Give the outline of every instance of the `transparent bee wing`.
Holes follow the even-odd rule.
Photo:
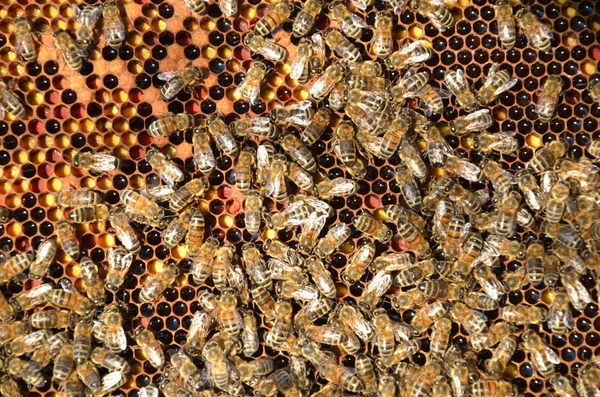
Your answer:
[[[24,296],[30,299],[34,299],[47,294],[47,293],[53,289],[53,288],[52,284],[46,283],[38,286],[34,288],[27,292]]]
[[[101,153],[97,153],[92,156],[93,165],[94,163],[93,169],[98,172],[106,172],[111,171],[115,169],[115,157],[111,155]]]
[[[482,89],[487,87],[490,86],[493,81],[493,77],[496,73],[498,69],[498,65],[497,63],[493,63],[490,68],[483,84]]]
[[[303,54],[301,55],[296,57],[292,63],[291,67],[290,78],[297,80],[302,76],[303,72],[307,66],[308,58],[309,60],[308,54]]]
[[[124,376],[125,376],[122,372],[118,371],[114,371],[102,377],[102,389],[107,391],[112,389],[112,388],[116,387],[124,380]]]
[[[71,281],[68,279],[64,278],[59,281],[59,285],[64,291],[68,292],[72,292],[73,290],[73,285]]]
[[[74,42],[75,44],[75,48],[77,55],[79,55],[81,57],[86,58],[88,57],[88,53],[85,47],[76,42]]]
[[[358,14],[352,13],[351,18],[353,24],[361,28],[363,28],[367,27],[367,25],[366,23]]]
[[[489,278],[485,279],[480,282],[482,288],[488,296],[495,300],[499,299],[502,289],[503,291],[503,286],[494,276]]]
[[[6,112],[3,106],[1,104],[0,107],[0,119],[3,119],[5,115]]]
[[[203,310],[194,313],[191,323],[189,331],[189,338],[197,335],[203,336],[207,335],[211,327],[214,323],[215,319]]]
[[[264,145],[260,145],[257,149],[257,166],[260,168],[269,168],[270,166],[271,160],[270,155],[268,150]]]
[[[325,57],[325,44],[322,35],[319,33],[315,33],[311,36],[311,40],[313,43],[313,56],[318,57]]]
[[[176,77],[180,74],[180,71],[169,71],[167,72],[162,72],[157,75],[157,77],[159,80],[168,81]]]
[[[117,330],[117,342],[119,347],[122,351],[126,350],[127,346],[127,341],[125,332],[123,328],[121,327],[120,326]]]
[[[560,359],[557,353],[549,347],[548,346],[544,346],[542,350],[543,354],[545,355],[547,360],[553,364],[557,365],[560,364]]]
[[[489,109],[481,109],[469,114],[464,117],[465,120],[468,121],[478,118],[482,115],[484,114],[488,114],[490,112]]]
[[[427,16],[432,24],[441,32],[444,32],[446,29],[447,28],[443,26],[440,21],[435,14],[431,13],[427,13]]]
[[[405,45],[400,49],[400,54],[405,54],[409,53],[413,51],[417,48],[423,46],[424,41],[422,40],[417,40]]]
[[[303,199],[314,211],[320,212],[324,214],[328,214],[331,208],[330,205],[323,201],[318,199],[311,196],[310,196]]]
[[[352,191],[356,190],[356,182],[352,180],[340,177],[333,180],[331,184],[330,195],[338,195],[345,194]]]
[[[82,10],[76,5],[72,3],[71,7],[74,13],[74,18],[76,23],[80,23],[81,22],[80,19]]]
[[[288,107],[290,111],[297,110],[302,111],[308,109],[312,106],[312,102],[309,100],[305,100],[291,105]]]
[[[303,226],[302,224],[301,233],[303,235],[309,235],[318,236],[325,225],[326,215],[321,215],[316,212],[312,212],[309,218]]]
[[[498,87],[494,93],[496,95],[498,95],[506,91],[507,91],[515,85],[518,81],[518,79],[516,78],[511,78],[511,79],[506,82],[506,83],[499,87]]]
[[[368,293],[372,293],[378,296],[382,296],[386,292],[388,291],[392,284],[392,275],[385,271],[379,271],[367,285],[364,290],[363,294]]]
[[[269,197],[272,196],[277,196],[280,191],[281,191],[282,187],[285,188],[285,183],[283,170],[276,173],[272,178],[267,181],[265,188],[265,196]]]
[[[552,31],[547,25],[540,21],[538,21],[539,29],[539,35],[544,39],[548,38],[551,39],[553,38],[553,33]]]
[[[367,9],[369,5],[369,2],[365,0],[351,0],[351,2],[354,6],[363,11]]]
[[[140,389],[139,397],[159,397],[160,392],[158,388],[157,387],[153,385],[149,385],[144,387]]]

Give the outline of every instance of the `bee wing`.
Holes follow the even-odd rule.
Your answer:
[[[465,179],[474,182],[478,180],[481,173],[481,169],[477,166],[467,161],[460,161],[460,165],[457,170],[457,174],[458,174]]]
[[[24,295],[28,298],[33,299],[37,298],[46,294],[53,289],[53,287],[50,283],[40,284],[39,286],[34,288],[29,291]]]
[[[206,336],[215,319],[203,310],[194,313],[191,323],[189,331],[189,337],[192,337],[196,335]]]
[[[503,289],[503,286],[495,276],[480,281],[481,286],[485,292],[490,297],[495,300],[499,299],[500,293]]]
[[[379,271],[367,285],[365,288],[364,293],[371,292],[378,296],[382,296],[386,292],[388,291],[392,284],[392,275],[385,271]]]
[[[291,105],[288,107],[290,111],[291,110],[298,110],[303,111],[310,108],[312,106],[312,102],[309,100],[305,100]]]
[[[162,72],[157,75],[157,77],[159,80],[168,81],[178,76],[181,73],[178,71],[169,71],[167,72]]]
[[[216,165],[216,160],[212,151],[208,151],[204,152],[196,153],[194,157],[200,165],[201,164],[205,165],[213,169]]]
[[[273,176],[267,182],[265,188],[265,196],[269,197],[272,196],[277,196],[279,192],[282,188],[285,189],[285,182],[283,170],[280,170]]]
[[[292,63],[291,67],[290,78],[297,80],[301,77],[304,70],[307,66],[308,56],[308,54],[304,54],[300,56],[296,56],[296,57]]]
[[[551,29],[545,24],[542,22],[538,20],[539,31],[538,34],[542,37],[540,38],[545,38],[552,39],[553,37],[553,33]]]
[[[115,169],[115,157],[111,155],[107,154],[99,153],[95,153],[92,157],[94,164],[94,170],[101,172],[106,172],[111,171]]]
[[[353,24],[361,28],[363,28],[367,27],[367,25],[363,18],[358,15],[359,14],[354,13],[353,12],[351,16],[352,24]]]
[[[344,178],[337,178],[332,181],[332,186],[329,192],[333,195],[345,194],[352,191],[356,188],[356,182],[352,180]]]
[[[271,162],[270,155],[268,150],[264,145],[260,145],[257,149],[257,164],[258,168],[269,168]]]
[[[385,1],[395,8],[392,10],[397,14],[402,12],[409,0],[397,1],[396,0],[395,5],[392,1],[388,0],[387,0]]]
[[[307,204],[309,206],[315,211],[320,212],[324,214],[328,214],[331,208],[330,205],[323,201],[318,199],[311,196],[310,196],[303,199]]]
[[[123,328],[122,327],[118,327],[116,334],[117,342],[120,349],[124,351],[127,347],[127,340],[125,332]]]
[[[326,215],[321,215],[316,212],[312,212],[308,220],[302,226],[301,230],[301,234],[305,235],[307,234],[311,235],[318,236],[325,225]]]
[[[464,119],[465,121],[469,121],[476,118],[480,117],[480,115],[486,114],[490,112],[489,109],[482,109],[478,110],[465,116]]]
[[[498,68],[498,64],[497,63],[493,63],[490,68],[483,84],[482,89],[488,87],[492,82],[493,81],[493,77],[496,73]]]
[[[159,391],[157,387],[153,385],[149,385],[142,388],[140,391],[139,397],[159,397],[160,392]]]
[[[114,371],[102,377],[102,389],[104,390],[108,390],[113,388],[120,384],[120,382],[122,382],[124,376],[122,372],[118,371]]]
[[[409,53],[413,51],[417,48],[421,46],[423,46],[423,40],[417,40],[410,43],[403,45],[403,46],[400,50],[400,54],[405,54]]]
[[[59,285],[64,291],[68,292],[72,292],[73,290],[73,285],[71,281],[69,279],[63,278],[63,279],[59,281]]]
[[[456,72],[456,78],[459,84],[467,88],[471,87],[470,86],[469,83],[466,79],[464,72],[462,69],[458,69]]]
[[[77,42],[74,42],[76,53],[81,57],[86,58],[88,57],[88,53],[85,47],[84,47]]]
[[[496,89],[495,94],[496,95],[498,95],[508,90],[514,86],[518,81],[518,79],[516,78],[511,78],[511,79],[506,82],[506,83]]]
[[[323,38],[321,34],[319,33],[315,33],[311,36],[311,40],[313,43],[313,56],[318,57],[325,57],[325,46]]]
[[[545,355],[547,360],[553,364],[557,364],[556,365],[560,364],[560,359],[557,353],[549,347],[544,345],[543,349],[542,350],[543,354]]]
[[[435,14],[431,13],[427,13],[427,16],[432,24],[441,32],[444,32],[446,29],[447,28],[443,26],[440,21]],[[431,1],[432,3],[434,2],[432,1]]]

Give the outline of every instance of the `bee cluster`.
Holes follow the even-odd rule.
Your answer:
[[[453,4],[436,0],[279,1],[268,6],[258,1],[215,0],[132,1],[78,5],[23,1],[0,10],[0,73],[16,77],[0,82],[0,130],[6,151],[1,151],[0,210],[0,292],[1,396],[41,395],[52,391],[69,396],[320,396],[483,397],[528,395],[596,396],[600,385],[597,285],[600,268],[600,167],[600,136],[595,135],[600,114],[600,82],[586,56],[600,58],[584,17],[562,18],[560,7],[547,1],[528,5],[503,0]],[[565,4],[564,13],[593,14],[593,6],[583,1],[576,10]]]

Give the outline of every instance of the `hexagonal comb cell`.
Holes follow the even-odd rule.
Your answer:
[[[34,396],[87,389],[108,394],[98,380],[110,381],[122,396],[152,395],[151,384],[170,397],[185,388],[200,395],[240,395],[253,389],[262,395],[338,395],[341,389],[366,395],[395,396],[392,385],[409,396],[422,395],[405,380],[411,378],[435,395],[462,395],[450,381],[466,365],[473,378],[460,385],[472,395],[511,395],[571,395],[567,385],[597,388],[596,346],[600,343],[596,285],[598,256],[597,168],[600,108],[598,6],[589,0],[560,4],[545,0],[517,4],[506,0],[459,2],[355,0],[349,1],[171,0],[88,1],[76,7],[65,1],[0,0],[0,106],[7,112],[0,124],[0,280],[0,333],[6,357],[0,393],[8,396],[13,386]],[[68,337],[73,339],[76,365],[61,372],[56,360],[69,363]],[[90,351],[78,351],[78,338],[93,334]],[[545,110],[542,106],[560,91],[559,101]],[[245,329],[257,328],[257,346]]]

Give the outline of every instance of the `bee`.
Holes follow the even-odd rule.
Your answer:
[[[434,384],[435,380],[441,372],[442,368],[439,364],[431,362],[422,367],[419,371],[415,378],[413,378],[412,384],[407,384],[407,396],[414,397],[425,397],[428,395]]]
[[[260,226],[262,217],[263,203],[262,197],[258,191],[254,189],[249,191],[245,201],[245,220],[246,230],[253,236],[257,235],[260,230]]]
[[[547,346],[539,335],[532,329],[527,329],[522,336],[522,346],[525,351],[529,353],[535,368],[539,375],[545,378],[553,376],[555,372],[555,365],[561,364],[558,356],[551,348]]]
[[[251,288],[251,294],[254,301],[258,308],[263,314],[267,320],[272,323],[276,317],[275,302],[270,294],[266,288],[260,285],[254,284]]]
[[[191,91],[195,85],[202,81],[203,75],[202,71],[198,66],[193,66],[192,62],[188,62],[182,71],[173,71],[158,73],[157,78],[166,82],[161,88],[161,97],[164,101],[168,101],[174,98],[182,91]]]
[[[496,224],[495,232],[499,235],[504,236],[511,237],[515,235],[517,227],[517,213],[521,200],[521,195],[518,193],[513,191],[505,197],[503,199],[498,205],[497,209],[498,213],[498,218]]]
[[[141,347],[152,366],[156,368],[161,368],[165,362],[165,356],[161,346],[152,333],[143,326],[140,326],[135,329],[133,334],[137,344]],[[94,354],[92,354],[92,361],[94,361]],[[125,362],[128,368],[130,366]],[[98,349],[97,347],[94,352]]]
[[[302,226],[300,235],[298,238],[298,250],[305,255],[310,255],[317,242],[318,237],[324,226],[326,221],[327,215],[316,212],[312,212],[306,222]]]
[[[346,304],[338,306],[335,310],[339,310],[338,313],[343,322],[348,325],[353,332],[361,339],[366,342],[372,339],[375,335],[375,331],[371,323],[365,319],[363,315],[353,306]]]
[[[553,34],[550,28],[543,23],[527,8],[522,8],[516,12],[515,17],[520,29],[528,39],[530,45],[535,48],[542,51],[547,52],[551,50]]]
[[[501,131],[503,132],[491,133],[484,132],[473,137],[473,148],[481,151],[487,153],[494,151],[494,150],[504,154],[510,154],[516,152],[519,146],[517,139],[515,137],[516,133],[513,131]]]
[[[549,76],[543,84],[535,109],[538,114],[539,120],[543,123],[550,121],[556,109],[560,95],[561,95],[563,87],[562,79],[558,76]]]
[[[85,256],[80,259],[81,275],[84,285],[86,288],[86,293],[88,297],[94,305],[98,305],[104,302],[105,296],[104,282],[99,275],[96,266],[89,257]]]
[[[424,89],[428,86],[429,74],[427,71],[417,72],[417,67],[413,65],[402,77],[395,86],[391,88],[390,92],[391,98],[402,105],[408,98],[420,97],[424,97],[434,88]],[[441,105],[441,109],[443,109],[443,102]]]
[[[447,156],[444,166],[444,170],[449,173],[454,174],[472,182],[476,182],[480,178],[481,174],[481,169],[477,166],[467,160],[462,159],[454,156]]]
[[[172,197],[169,203],[170,209],[176,212],[180,211],[192,201],[196,198],[202,195],[207,191],[210,186],[208,179],[203,177],[199,178],[193,179],[186,183],[178,189]]]
[[[249,119],[240,119],[234,122],[230,126],[230,128],[235,135],[239,137],[256,136],[260,136],[268,138],[275,138],[279,135],[280,131],[276,125],[272,123],[270,117],[264,116],[266,117],[257,117]],[[267,141],[260,146],[272,144]]]
[[[70,311],[66,310],[60,310],[51,309],[33,313],[29,316],[29,322],[32,327],[40,329],[63,328],[67,328],[73,325],[74,317]],[[41,303],[45,302],[45,299],[42,295]]]
[[[498,346],[495,350],[493,356],[489,360],[485,361],[485,368],[487,372],[491,375],[500,375],[504,373],[507,365],[517,348],[517,338],[512,335],[508,337],[501,340]]]
[[[532,210],[539,211],[543,206],[544,200],[543,193],[540,188],[535,177],[529,173],[524,171],[522,171],[516,174],[518,186],[524,196],[525,200],[527,204]],[[543,164],[540,168],[544,168]],[[528,167],[531,162],[528,165]]]
[[[398,50],[393,52],[384,62],[388,68],[393,71],[399,71],[409,66],[427,61],[433,55],[433,51],[431,47],[425,45],[425,41],[421,40],[416,40],[416,41],[404,43]]]
[[[75,235],[76,231],[74,226],[66,221],[63,220],[57,223],[56,227],[56,231],[60,244],[67,255],[74,259],[78,259],[80,254],[79,245]],[[30,260],[27,265],[31,264]]]
[[[233,136],[229,128],[224,121],[219,115],[211,115],[206,121],[206,125],[209,132],[216,141],[218,146],[222,152],[231,157],[237,157],[239,150],[237,140]]]
[[[239,84],[238,90],[242,99],[249,102],[253,105],[257,105],[259,102],[261,86],[268,72],[268,67],[263,62],[257,61],[253,61],[244,80]],[[277,5],[285,4],[283,2]]]
[[[194,356],[199,355],[206,342],[208,334],[216,323],[216,321],[214,317],[202,310],[195,312],[192,318],[189,333],[183,350],[188,354]],[[158,358],[160,353],[156,352],[157,354],[153,357],[157,358],[156,362],[159,362]]]
[[[260,252],[253,243],[246,243],[242,248],[242,254],[244,261],[246,272],[253,283],[263,286],[268,289],[271,289],[271,281],[268,275],[265,262]]]
[[[344,366],[331,363],[327,363],[319,367],[319,376],[336,385],[343,389],[354,393],[361,392],[363,388],[362,382],[358,378],[354,370]]]
[[[176,382],[164,379],[159,383],[159,390],[167,397],[192,397],[193,394],[177,384]],[[225,1],[224,0],[220,0],[219,2]]]
[[[296,56],[293,61],[291,67],[290,78],[296,80],[300,83],[303,84],[307,82],[310,75],[310,62],[313,52],[311,39],[301,38],[297,48]],[[321,0],[312,0],[305,3],[307,5],[311,3],[321,2]]]
[[[101,203],[103,197],[98,193],[85,189],[78,189],[80,190],[60,191],[56,196],[56,202],[59,207],[93,207]]]
[[[346,67],[341,63],[337,62],[328,66],[324,72],[318,77],[309,90],[312,99],[319,102],[326,98],[329,93],[333,90],[334,86],[344,78],[346,71]]]
[[[589,83],[588,88],[589,93],[592,99],[596,103],[600,103],[600,80],[594,80]],[[590,142],[588,145],[588,153],[592,154],[596,158],[600,157],[598,150],[598,142]]]
[[[514,326],[509,323],[501,321],[494,324],[490,326],[488,330],[479,334],[471,335],[471,345],[476,352],[480,351],[484,349],[488,349],[492,347],[502,340],[510,336],[514,331]]]
[[[443,251],[446,256],[446,258],[456,260],[461,250],[462,245],[469,233],[471,225],[470,223],[466,222],[465,217],[456,211],[451,218],[446,231],[446,240],[443,247]]]
[[[193,12],[199,15],[203,15],[207,13],[206,1],[204,0],[184,0],[185,5]]]
[[[422,334],[428,329],[439,319],[446,315],[450,308],[450,304],[445,301],[436,301],[430,304],[425,303],[417,311],[411,322],[411,326],[415,329],[416,333]],[[397,298],[396,303],[399,307],[403,306]],[[419,291],[421,295],[423,294]]]
[[[276,4],[255,24],[254,33],[259,36],[265,36],[273,32],[278,28],[289,18],[294,9],[293,4],[287,1],[283,1]]]
[[[103,204],[100,204],[94,207],[79,207],[74,209],[68,214],[68,218],[71,222],[76,223],[93,223],[103,221],[107,219],[109,215],[109,211],[107,206]]]
[[[341,177],[339,177],[332,180],[327,179],[316,184],[315,188],[315,192],[319,197],[323,199],[327,199],[333,197],[346,197],[351,195],[355,193],[358,189],[358,185],[355,181]]]
[[[212,237],[210,237],[200,246],[198,255],[194,259],[192,266],[192,275],[195,283],[201,285],[212,272],[213,268],[213,260],[219,246],[219,241]]]
[[[71,5],[75,15],[74,19],[77,26],[75,34],[78,43],[85,47],[89,46],[93,39],[94,33],[97,23],[102,15],[102,6],[84,6],[82,9],[75,5]]]
[[[455,302],[450,312],[453,319],[461,324],[465,331],[469,334],[475,334],[483,332],[487,329],[487,316],[479,311],[471,308],[460,302]]]
[[[303,168],[299,166],[294,162],[288,160],[287,164],[288,172],[287,177],[301,190],[309,191],[313,191],[314,187],[314,183],[313,176],[307,171]]]
[[[83,363],[76,366],[76,372],[81,382],[93,392],[96,392],[100,388],[101,384],[100,374],[97,369],[89,360]]]
[[[163,236],[164,242],[165,247],[169,249],[174,247],[182,241],[186,234],[189,229],[192,217],[196,211],[192,208],[188,208],[177,217],[172,220],[166,227],[163,232]]]
[[[430,356],[432,360],[438,362],[442,362],[444,358],[445,353],[448,347],[449,340],[452,324],[451,320],[445,317],[443,317],[436,321],[433,326],[433,330],[431,335],[430,350]]]
[[[418,230],[410,221],[403,219],[399,219],[397,222],[398,233],[401,238],[405,241],[409,248],[411,250],[421,259],[429,257],[431,254],[431,250],[428,242]]]
[[[328,299],[318,299],[313,301],[309,301],[298,311],[294,317],[294,325],[297,330],[301,330],[313,322],[322,317],[331,311],[332,305],[332,300]]]
[[[6,355],[9,357],[21,356],[25,354],[29,354],[35,351],[40,349],[45,342],[47,338],[48,332],[43,330],[39,330],[13,339],[4,347]]]
[[[44,343],[42,347],[34,352],[31,357],[31,360],[37,364],[43,367],[49,364],[56,357],[63,347],[69,340],[68,334],[65,332],[61,332],[53,335],[47,336],[46,343]],[[2,392],[1,385],[0,387],[0,393]]]
[[[464,302],[470,307],[477,310],[489,311],[498,309],[499,304],[498,300],[491,297],[487,294],[483,292],[472,291],[466,294],[464,298]]]
[[[3,322],[7,322],[5,323],[12,322],[15,318],[15,313],[16,315],[15,309],[9,302],[3,294],[0,294],[0,320]]]
[[[332,20],[338,23],[343,33],[348,37],[355,39],[360,37],[363,28],[367,26],[364,20],[358,14],[351,12],[343,2],[339,1],[334,1],[329,6],[330,15]]]
[[[95,153],[83,152],[76,154],[73,158],[73,166],[77,168],[97,173],[110,172],[120,168],[121,162],[117,157],[106,153]]]
[[[192,145],[194,152],[194,164],[198,170],[207,176],[211,174],[214,169],[217,162],[210,146],[210,138],[205,129],[201,128],[195,128],[192,137]]]
[[[106,348],[113,353],[119,353],[123,351],[127,348],[127,342],[125,332],[122,325],[123,319],[118,306],[115,304],[111,304],[104,309],[104,323],[106,327],[104,342]]]
[[[182,131],[192,128],[195,123],[194,117],[186,112],[176,114],[168,112],[159,117],[148,126],[148,134],[152,137],[165,137],[173,134]]]
[[[74,40],[72,36],[66,31],[60,28],[55,31],[54,35],[55,42],[66,63],[76,72],[80,72],[83,66],[83,59],[88,57],[87,51],[84,47]]]
[[[570,298],[564,289],[558,289],[554,291],[554,297],[549,309],[547,322],[548,326],[553,334],[558,335],[564,334],[574,326],[574,322],[573,315],[569,307]]]
[[[390,241],[392,236],[392,232],[386,225],[381,222],[377,221],[371,216],[366,214],[362,214],[352,218],[352,224],[360,231],[382,242],[386,242]]]
[[[356,146],[354,136],[354,126],[352,122],[348,121],[341,121],[335,129],[335,152],[341,162],[347,166],[351,166],[356,160]]]
[[[222,294],[219,301],[220,309],[218,319],[225,332],[232,337],[239,335],[243,326],[243,320],[236,306],[237,304],[237,298],[233,294],[233,290],[225,289]]]
[[[258,350],[260,346],[256,319],[253,312],[249,311],[242,312],[243,324],[242,333],[241,337],[243,346],[243,352],[246,357],[250,357]]]
[[[349,227],[342,223],[338,223],[331,228],[323,238],[318,241],[317,245],[314,250],[315,254],[322,259],[326,258],[330,255],[350,237],[351,231]]]
[[[580,281],[578,273],[571,267],[567,267],[560,270],[560,278],[562,283],[566,290],[567,295],[571,304],[576,309],[582,311],[586,306],[586,305],[592,301],[590,294]]]
[[[515,78],[511,78],[509,73],[505,70],[498,71],[498,64],[494,62],[491,66],[485,79],[482,87],[477,91],[476,98],[477,101],[480,106],[485,106],[492,102],[502,93],[513,87],[519,80]]]
[[[545,234],[550,237],[557,240],[556,242],[560,243],[571,249],[577,250],[584,246],[584,242],[582,238],[571,226],[562,224],[554,224],[544,223],[541,227]]]
[[[405,136],[402,140],[398,149],[398,154],[400,158],[404,163],[412,174],[414,176],[418,178],[425,178],[428,174],[428,169],[413,142],[409,141]]]
[[[18,358],[10,358],[6,365],[7,372],[14,377],[19,378],[26,382],[28,384],[39,388],[44,386],[46,384],[46,380],[41,373],[41,367],[36,363]]]
[[[184,176],[183,171],[180,170],[175,163],[170,160],[156,148],[150,148],[146,153],[145,159],[153,168],[164,182],[169,185],[173,185],[184,180]]]
[[[320,14],[324,4],[323,0],[309,0],[304,2],[301,11],[299,12],[294,20],[292,27],[292,33],[294,37],[301,37],[307,35],[314,25],[317,18]]]
[[[103,21],[103,31],[105,38],[107,44],[114,48],[120,48],[126,36],[125,27],[121,18],[121,11],[117,2],[113,0],[106,2],[102,11]]]
[[[273,324],[273,328],[265,335],[265,342],[270,346],[276,348],[280,348],[293,330],[292,307],[288,301],[282,300],[276,304],[275,309],[277,314]]]
[[[499,281],[495,275],[488,266],[479,266],[473,270],[473,274],[474,278],[481,286],[484,292],[493,299],[496,300],[505,293],[505,289],[503,284]]]
[[[377,309],[373,311],[373,317],[372,322],[375,335],[373,344],[377,346],[379,355],[383,362],[391,358],[392,354],[394,353],[395,339],[391,320],[384,309]]]
[[[562,220],[564,211],[566,210],[567,202],[570,197],[570,185],[564,181],[558,181],[551,189],[549,193],[550,198],[547,200],[545,208],[546,222],[556,224]]]
[[[293,281],[283,281],[276,284],[276,292],[279,297],[286,299],[294,299],[302,301],[308,301],[313,299],[317,299],[319,295],[319,291],[314,285],[310,284],[299,284]]]
[[[243,40],[244,45],[248,47],[250,51],[260,54],[265,58],[274,62],[285,62],[288,57],[288,51],[282,46],[269,39],[267,39],[253,33],[248,33]]]
[[[49,267],[54,261],[57,252],[58,246],[55,240],[44,240],[38,247],[35,258],[30,264],[28,277],[34,280],[40,280],[47,272]]]
[[[383,271],[378,271],[368,283],[363,291],[363,293],[358,300],[358,305],[364,310],[370,311],[374,309],[384,294],[389,290],[393,283],[392,276],[390,273]]]
[[[311,106],[312,106],[312,101],[306,100],[294,104],[274,109],[271,110],[270,115],[272,121],[278,125],[294,125],[304,127],[308,126],[315,113]],[[280,141],[286,137],[286,134]]]
[[[287,160],[284,155],[280,154],[274,155],[272,163],[270,165],[270,177],[265,182],[265,189],[264,193],[266,197],[273,197],[277,202],[281,203],[286,202],[288,198],[287,187],[285,176],[288,172],[287,167]],[[258,153],[257,156],[257,160],[260,164],[258,160]]]
[[[389,12],[381,12],[376,15],[374,26],[375,30],[372,40],[372,45],[371,50],[378,58],[386,58],[391,55],[394,42],[392,38],[392,33],[393,25],[392,14]]]
[[[375,257],[375,247],[373,243],[368,242],[355,251],[350,258],[347,265],[342,272],[342,279],[349,284],[353,284],[362,278],[365,271]]]
[[[37,58],[37,56],[35,44],[36,38],[29,22],[24,16],[19,16],[14,19],[15,45],[17,54],[20,55],[27,62],[34,62]]]
[[[488,110],[490,109],[481,109],[465,116],[460,116],[449,123],[450,131],[454,134],[459,135],[463,135],[469,132],[479,132],[492,126],[494,121]]]
[[[450,191],[449,198],[456,203],[459,204],[462,209],[469,214],[476,214],[480,212],[482,204],[478,196],[473,192],[463,188],[460,184],[454,184]]]
[[[469,82],[466,79],[463,71],[460,69],[456,71],[448,70],[444,77],[444,82],[451,92],[456,96],[458,104],[468,113],[474,112],[478,107],[476,97],[471,90]],[[451,131],[455,133],[451,125]]]
[[[326,54],[325,45],[323,37],[320,32],[317,32],[312,34],[310,38],[312,43],[312,55],[310,59],[310,72],[313,74],[320,74],[325,67],[326,59]]]
[[[304,329],[302,331],[305,337],[315,342],[328,345],[335,346],[341,346],[345,345],[347,340],[347,336],[342,329],[335,325],[322,325],[318,326],[314,325],[309,325]]]
[[[265,254],[272,257],[280,260],[289,264],[293,266],[304,266],[304,260],[298,253],[298,252],[276,239],[269,239],[264,242],[263,247]]]
[[[521,305],[506,305],[500,308],[500,317],[505,320],[517,324],[540,324],[547,319],[547,313],[546,309],[537,307],[532,307]]]
[[[275,230],[281,230],[294,227],[295,226],[300,226],[307,222],[312,211],[312,210],[305,201],[299,199],[299,200],[292,202],[287,208],[280,212],[273,214],[267,215],[267,223],[269,227]]]
[[[57,356],[54,362],[53,377],[59,383],[65,382],[73,370],[75,366],[74,358],[73,354],[74,350],[72,344],[65,344],[60,351]]]
[[[105,288],[113,293],[117,291],[123,283],[126,275],[133,261],[133,254],[126,249],[120,246],[113,247],[108,250],[108,272],[106,276],[106,281]]]
[[[238,1],[236,0],[217,0],[217,3],[221,12],[226,16],[229,17],[233,17],[237,15],[239,11],[238,6]]]
[[[142,286],[140,293],[140,300],[145,303],[151,302],[156,300],[161,296],[165,289],[172,285],[180,272],[178,267],[174,263],[170,262],[164,266],[162,271],[155,276],[148,278]]]
[[[321,260],[314,256],[310,256],[307,260],[306,267],[314,282],[317,287],[323,296],[327,298],[335,298],[336,294],[336,286],[328,270],[326,269]]]
[[[109,213],[109,220],[115,231],[116,236],[123,245],[130,253],[135,254],[141,250],[141,243],[138,234],[130,224],[130,220],[125,211],[120,208],[114,208]]]
[[[362,61],[362,57],[358,49],[338,30],[332,28],[328,28],[323,34],[325,42],[330,49],[337,55],[347,61],[354,62],[358,62]]]
[[[379,152],[376,157],[383,159],[388,159],[393,156],[396,151],[400,146],[401,141],[405,135],[408,129],[409,125],[402,120],[396,119],[392,122],[391,127],[385,132],[381,138],[381,143],[378,150]]]
[[[164,217],[164,210],[157,204],[136,191],[130,190],[124,190],[121,194],[121,201],[126,205],[126,211],[128,211],[135,216],[139,217],[142,220],[152,225],[156,224],[160,224]],[[110,213],[109,218],[110,220]]]
[[[489,380],[476,380],[471,383],[470,384],[467,392],[469,395],[481,397],[488,396],[517,396],[518,392],[517,387],[510,382],[503,380],[487,379]]]
[[[370,358],[362,353],[357,356],[356,361],[356,370],[357,376],[363,385],[364,387],[363,392],[367,395],[375,394],[377,390],[377,381],[376,381],[374,368]]]
[[[442,32],[451,28],[454,24],[454,18],[450,10],[445,5],[443,0],[410,0],[410,8],[421,15],[428,18],[437,29]]]

